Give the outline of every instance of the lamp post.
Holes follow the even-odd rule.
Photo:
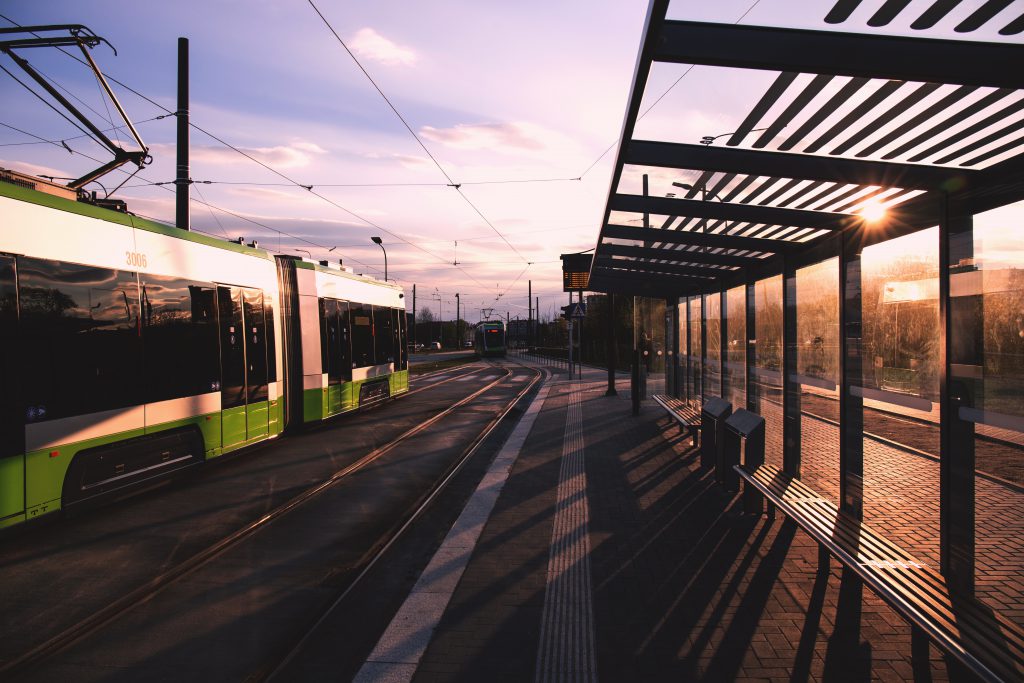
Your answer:
[[[387,255],[382,243],[382,238],[378,236],[372,236],[371,239],[374,243],[381,247],[384,254],[384,261],[385,269],[384,273],[386,283],[388,280],[388,276]]]

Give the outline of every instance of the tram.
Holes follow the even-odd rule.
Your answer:
[[[506,356],[506,345],[505,324],[500,321],[482,321],[476,325],[475,330],[474,348],[476,355],[481,357],[500,356]]]
[[[404,393],[409,389],[404,294],[399,286],[354,274],[350,269],[290,256],[274,256],[254,243],[221,240],[79,201],[65,187],[11,172],[0,173],[0,457],[0,529],[84,503],[109,499],[168,475],[280,435],[288,428],[316,423]]]

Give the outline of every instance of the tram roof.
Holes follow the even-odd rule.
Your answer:
[[[589,290],[652,296],[679,296],[714,291],[782,271],[783,258],[798,266],[837,254],[841,234],[859,230],[862,244],[870,244],[938,224],[944,212],[976,213],[1024,199],[1024,21],[1019,9],[958,8],[958,3],[871,3],[858,0],[808,0],[789,13],[790,27],[698,22],[673,17],[692,11],[692,2],[651,0],[591,271]],[[701,144],[679,138],[695,119],[708,128]],[[886,208],[884,217],[869,224],[861,211],[873,203]]]

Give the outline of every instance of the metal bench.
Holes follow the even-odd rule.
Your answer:
[[[752,469],[737,464],[734,468],[745,481],[803,529],[819,544],[819,569],[827,572],[830,555],[855,572],[874,592],[911,624],[914,656],[927,656],[927,639],[931,640],[984,681],[1024,681],[1024,631],[971,597],[962,596],[951,591],[942,575],[872,529],[869,525],[851,518],[806,485],[772,465],[762,464]]]
[[[652,398],[670,414],[691,437],[693,446],[697,446],[699,433],[701,426],[701,409],[699,405],[664,394],[655,394]]]

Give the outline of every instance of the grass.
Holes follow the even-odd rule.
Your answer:
[[[461,366],[474,362],[477,359],[471,355],[454,358],[449,358],[440,360],[423,362],[410,364],[409,371],[411,376],[416,376],[443,369]]]

